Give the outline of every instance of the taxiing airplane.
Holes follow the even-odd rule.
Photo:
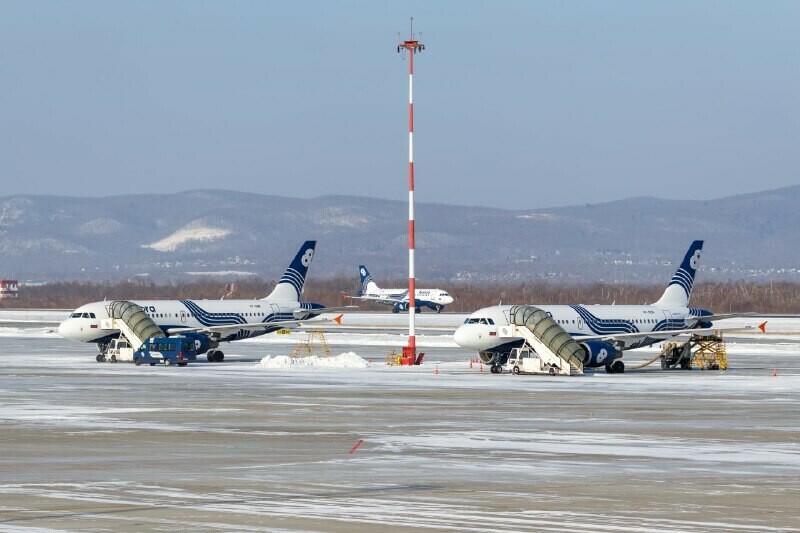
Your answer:
[[[338,312],[354,307],[327,308],[320,304],[301,301],[307,273],[315,252],[316,241],[306,241],[271,293],[261,300],[228,299],[224,300],[159,300],[135,301],[167,335],[181,335],[194,339],[198,354],[207,353],[208,361],[219,362],[224,358],[223,352],[218,349],[219,343],[255,337],[282,329],[296,327],[315,322],[307,320],[327,312]],[[100,352],[96,360],[103,361],[110,341],[121,334],[118,329],[102,329],[101,320],[109,318],[110,301],[88,303],[76,309],[60,324],[58,331],[65,338],[76,341],[97,344]]]
[[[585,352],[584,367],[605,367],[608,372],[624,372],[624,365],[621,359],[623,351],[652,345],[680,334],[710,332],[713,320],[753,315],[753,313],[715,314],[707,310],[688,306],[703,244],[700,240],[693,242],[662,296],[658,301],[650,305],[534,305],[547,313],[568,333],[573,336]],[[498,338],[498,327],[510,325],[509,311],[512,305],[499,305],[481,309],[471,314],[454,334],[454,340],[460,346],[478,351],[482,361],[495,367],[505,364],[512,349],[524,345],[524,338]]]
[[[356,296],[343,295],[347,298],[369,301],[393,306],[392,312],[396,313],[407,310],[409,306],[409,289],[380,289],[364,265],[359,265],[359,271],[361,287]],[[445,291],[438,289],[415,289],[415,303],[416,311],[420,312],[423,307],[429,307],[438,313],[447,305],[455,300]]]

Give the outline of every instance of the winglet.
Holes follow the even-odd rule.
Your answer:
[[[333,322],[334,320],[337,324],[341,325],[341,321],[343,317],[343,314],[341,314],[334,318],[333,317]]]
[[[764,321],[763,323],[758,326],[758,328],[763,332],[761,333],[766,333],[766,327],[767,321]]]

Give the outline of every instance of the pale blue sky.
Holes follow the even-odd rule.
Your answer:
[[[415,64],[417,190],[420,201],[527,208],[604,201],[639,195],[710,198],[800,183],[800,2],[392,2],[121,2],[3,2],[0,20],[1,80],[0,172],[4,195],[22,193],[105,195],[214,187],[302,197],[336,193],[406,199],[407,67],[395,51],[398,31],[406,34],[411,14],[427,48]]]

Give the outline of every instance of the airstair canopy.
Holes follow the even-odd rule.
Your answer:
[[[124,323],[130,331],[128,332],[123,331],[128,338],[130,332],[136,339],[127,338],[132,345],[139,346],[152,337],[161,337],[165,335],[161,329],[144,310],[141,306],[129,301],[115,301],[110,304],[109,313],[111,318],[118,320]]]
[[[583,372],[583,362],[585,355],[584,349],[580,347],[573,337],[567,332],[547,313],[539,308],[529,305],[520,305],[510,308],[510,319],[514,325],[527,328],[536,338],[557,356],[565,361],[574,369],[579,372]]]

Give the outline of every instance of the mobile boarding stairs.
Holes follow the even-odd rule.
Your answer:
[[[526,344],[518,350],[533,349],[540,359],[540,371],[530,373],[546,373],[552,375],[564,375],[583,374],[584,351],[570,334],[565,331],[550,315],[535,306],[526,305],[512,306],[509,312],[510,325],[498,327],[497,338],[523,338]]]
[[[140,348],[149,338],[165,336],[164,332],[152,319],[141,306],[129,301],[113,301],[107,307],[109,318],[101,320],[100,327],[107,330],[120,330],[120,338],[112,340],[106,352],[98,356],[98,361],[103,361],[108,358],[111,362],[124,361],[132,362],[134,352]]]

